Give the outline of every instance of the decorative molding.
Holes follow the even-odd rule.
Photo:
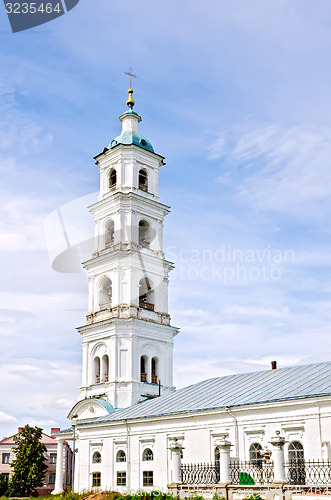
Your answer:
[[[284,431],[286,440],[288,441],[292,441],[294,439],[302,439],[305,429],[303,421],[298,423],[288,424],[282,424],[280,428]]]

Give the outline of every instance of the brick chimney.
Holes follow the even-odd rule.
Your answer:
[[[51,435],[53,438],[53,434],[54,434],[60,431],[60,428],[51,428]]]
[[[277,368],[277,361],[271,361],[271,368],[272,370],[276,370]]]

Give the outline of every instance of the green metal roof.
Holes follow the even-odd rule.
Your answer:
[[[134,144],[135,145],[154,153],[153,147],[149,141],[139,133],[126,131],[118,136],[110,142],[107,149],[111,149],[119,144],[130,145]]]
[[[283,368],[256,372],[244,373],[209,379],[176,391],[171,394],[155,398],[115,412],[106,416],[95,419],[94,424],[103,423],[109,421],[117,421],[184,413],[248,405],[291,400],[297,400],[305,398],[331,395],[331,362],[321,363]]]

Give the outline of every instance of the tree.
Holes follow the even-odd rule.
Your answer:
[[[46,446],[41,442],[42,434],[42,429],[38,427],[32,427],[27,425],[20,430],[18,435],[14,437],[16,445],[13,449],[16,456],[11,464],[14,472],[10,482],[10,495],[17,496],[30,496],[34,489],[43,485],[47,468],[46,461]]]
[[[7,476],[4,474],[0,473],[0,497],[6,495],[8,490],[8,476]]]

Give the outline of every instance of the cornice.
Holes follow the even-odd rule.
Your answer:
[[[118,209],[121,204],[127,203],[129,210],[130,208],[139,209],[141,206],[141,204],[148,206],[154,209],[158,209],[166,215],[170,212],[170,207],[164,204],[159,201],[149,198],[147,194],[143,191],[140,193],[131,190],[133,188],[127,188],[131,191],[126,192],[122,190],[118,190],[111,192],[107,195],[101,199],[89,206],[88,208],[93,215],[98,209],[107,208],[111,205],[113,205],[114,209]],[[138,203],[135,206],[134,203]],[[131,205],[128,204],[131,202]]]

